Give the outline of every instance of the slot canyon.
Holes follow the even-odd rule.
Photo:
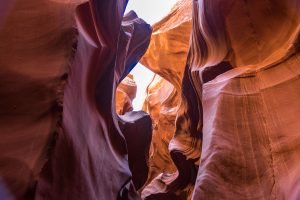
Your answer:
[[[167,15],[151,25],[134,11],[125,12],[129,0],[0,0],[0,200],[38,199],[69,200],[264,200],[300,200],[300,95],[300,0],[177,0]],[[145,90],[141,108],[136,109],[133,104],[140,86],[137,80],[141,74],[131,73],[137,65],[143,65],[154,74]]]

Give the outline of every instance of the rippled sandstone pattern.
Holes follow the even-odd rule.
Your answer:
[[[300,107],[299,78],[299,20],[300,2],[296,0],[280,1],[231,1],[223,0],[215,1],[201,0],[193,2],[193,25],[189,51],[182,81],[182,98],[177,117],[175,134],[169,146],[172,158],[176,162],[172,153],[176,151],[187,158],[194,159],[200,158],[198,174],[192,199],[296,199],[300,197],[298,184],[299,180],[299,148],[300,128],[297,119]],[[166,61],[180,59],[174,54],[163,53],[164,57],[157,56],[160,42],[164,40],[166,33],[156,34],[154,30],[154,36],[147,52],[142,60],[145,65],[167,79],[174,76],[168,76],[165,69],[173,66],[166,67]],[[178,187],[169,187],[177,181],[170,181],[169,176],[159,177],[165,184],[160,181],[153,182],[142,192],[150,199],[186,198],[178,195]],[[177,165],[179,176],[190,170],[184,158],[183,165]],[[173,85],[176,81],[169,80]],[[179,69],[175,63],[174,68]]]
[[[75,16],[79,33],[77,50],[74,61],[70,69],[68,81],[64,91],[64,106],[62,128],[56,141],[56,145],[49,161],[46,166],[38,183],[37,198],[43,198],[56,199],[60,198],[71,199],[115,199],[120,198],[139,199],[131,180],[131,173],[128,166],[127,151],[130,147],[125,139],[128,134],[120,130],[131,131],[131,124],[126,125],[126,119],[122,120],[125,124],[120,128],[115,108],[115,91],[122,78],[126,76],[142,55],[147,48],[151,32],[150,26],[140,19],[132,11],[123,17],[126,1],[96,1],[92,0],[77,7]],[[152,122],[144,115],[137,118],[144,117],[149,130]],[[136,151],[142,151],[148,146],[143,146]]]
[[[192,25],[191,19],[192,17],[192,1],[180,0],[174,6],[169,14],[161,20],[153,25],[153,31],[150,42],[149,47],[140,62],[147,67],[174,85],[177,90],[181,92],[181,81],[183,76],[187,53],[189,46],[189,41]]]
[[[150,157],[150,172],[154,173],[149,175],[149,179],[153,181],[146,186],[142,193],[142,197],[146,198],[163,199],[175,199],[179,198],[175,193],[179,194],[180,198],[190,198],[192,190],[192,186],[195,181],[197,172],[197,162],[199,159],[199,154],[195,153],[196,150],[200,151],[200,143],[193,143],[189,137],[181,137],[181,132],[189,130],[185,127],[176,131],[174,123],[176,115],[180,112],[179,107],[181,101],[180,95],[182,88],[182,82],[189,45],[190,36],[192,25],[192,1],[178,1],[167,16],[153,26],[153,32],[148,50],[141,60],[141,63],[167,80],[173,88],[166,91],[161,91],[160,87],[164,88],[165,83],[158,84],[153,86],[153,91],[154,95],[148,94],[146,102],[148,105],[148,110],[154,122],[159,122],[154,125],[152,148],[152,153],[157,153]],[[169,162],[162,163],[162,158],[167,160],[171,158],[173,162]],[[178,172],[174,171],[174,166],[173,161]],[[160,174],[153,180],[153,176]],[[164,140],[164,135],[167,135],[166,140]],[[161,102],[158,105],[155,101]],[[169,127],[167,131],[165,127]],[[167,150],[164,146],[168,146]],[[163,98],[166,98],[165,103]]]
[[[115,91],[119,83],[125,77],[147,49],[152,28],[132,12],[123,17],[127,1],[102,1],[92,0],[77,6],[81,1],[15,0],[0,3],[0,62],[1,66],[0,103],[0,131],[1,135],[0,150],[1,198],[15,197],[19,199],[26,198],[47,199],[141,199],[135,190],[145,183],[148,170],[146,158],[151,140],[151,118],[143,112],[130,112],[122,118],[117,116],[115,105]],[[141,129],[143,132],[137,135]]]
[[[189,80],[194,86],[199,86],[197,91],[203,109],[202,150],[201,159],[193,199],[299,199],[298,183],[300,159],[296,156],[299,152],[300,127],[297,118],[300,107],[299,51],[300,9],[300,2],[295,0],[281,1],[260,1],[194,1],[193,33],[190,51],[189,68],[191,76]],[[220,75],[213,79],[205,77],[219,70]]]
[[[58,199],[141,199],[136,190],[143,189],[142,196],[146,199],[286,199],[299,199],[300,161],[299,157],[300,125],[298,121],[300,110],[300,41],[299,37],[300,23],[300,2],[296,0],[254,0],[250,1],[224,0],[179,1],[168,16],[155,25],[150,47],[141,62],[169,82],[164,81],[158,77],[149,87],[145,108],[153,118],[154,133],[150,159],[150,174],[148,175],[147,157],[151,139],[151,119],[146,113],[121,111],[123,115],[117,115],[115,96],[118,85],[147,49],[151,30],[149,26],[132,12],[122,17],[127,1],[118,0],[91,0],[77,7],[79,1],[67,0],[14,0],[0,2],[0,135],[0,186],[8,191],[0,199],[13,196],[17,198]],[[176,169],[160,161],[162,157],[173,161]],[[163,141],[170,144],[164,145],[161,152],[153,145],[161,145]],[[147,178],[154,179],[143,188]],[[72,18],[76,7],[76,24]],[[171,126],[175,117],[177,113],[175,127]]]
[[[179,97],[173,85],[167,81],[156,74],[147,89],[147,95],[143,106],[143,110],[149,113],[152,119],[153,127],[152,141],[150,150],[149,167],[148,182],[153,180],[158,175],[165,172],[169,173],[173,173],[177,170],[173,162],[169,153],[168,146],[170,141],[173,136],[175,128],[175,119],[177,112]]]

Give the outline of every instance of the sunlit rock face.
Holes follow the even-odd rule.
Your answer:
[[[151,140],[151,119],[145,112],[129,112],[121,118],[116,114],[115,95],[117,86],[139,60],[148,47],[152,28],[132,12],[123,17],[127,1],[117,0],[102,1],[92,0],[80,5],[83,1],[47,0],[13,0],[0,2],[0,93],[1,97],[0,104],[0,199],[14,198],[21,199],[140,199],[135,189],[139,189],[146,181],[148,172],[147,163],[148,151]]]
[[[126,114],[125,113],[133,110],[132,103],[133,99],[136,97],[137,87],[137,86],[134,80],[133,75],[129,74],[128,76],[124,78],[120,84],[118,86],[116,92],[116,110],[117,114],[122,115]]]
[[[1,2],[0,7],[0,174],[0,199],[14,198],[19,199],[142,199],[136,190],[140,190],[142,198],[159,200],[194,199],[299,199],[300,163],[300,124],[298,119],[300,111],[300,41],[299,37],[300,23],[300,0],[247,1],[227,0],[182,0],[176,4],[169,15],[155,25],[149,48],[151,28],[133,12],[123,16],[127,0],[12,0]],[[131,104],[136,88],[131,80],[124,85],[130,76],[125,78],[147,49],[141,62],[157,74],[149,86],[144,108],[152,116],[140,111],[132,111]]]
[[[149,181],[151,181],[144,189],[141,196],[146,199],[175,199],[179,198],[182,199],[190,198],[194,182],[195,182],[197,171],[197,162],[199,159],[199,154],[195,154],[194,149],[198,148],[200,153],[200,143],[198,142],[191,144],[193,141],[188,137],[181,137],[181,134],[176,137],[175,121],[176,115],[180,112],[179,107],[181,100],[180,96],[182,88],[182,82],[189,45],[190,36],[192,29],[192,1],[178,1],[167,16],[153,26],[153,32],[148,50],[141,60],[141,63],[164,78],[156,77],[149,87],[145,104],[153,120],[154,128],[151,148]],[[188,131],[185,127],[181,128]]]
[[[298,186],[300,161],[297,156],[299,152],[300,126],[297,119],[300,107],[299,53],[300,49],[299,38],[300,2],[296,0],[280,1],[229,1],[225,0],[215,1],[198,0],[193,2],[193,24],[189,52],[182,77],[180,106],[178,110],[174,135],[169,145],[170,154],[178,170],[178,175],[176,179],[170,174],[162,174],[152,181],[144,190],[142,194],[148,199],[239,199],[300,199]],[[166,69],[172,68],[171,64],[166,68],[165,60],[180,59],[177,53],[163,52],[163,57],[156,56],[157,60],[150,58],[160,51],[157,47],[165,37],[164,33],[159,34],[154,33],[150,46],[142,61],[145,65],[175,85],[175,81],[171,82],[172,76],[167,76]],[[180,196],[182,190],[188,185],[195,185],[192,197]],[[173,65],[175,70],[179,69],[177,65]],[[197,177],[194,171],[198,171]]]
[[[152,141],[150,151],[149,166],[150,168],[148,178],[148,182],[153,180],[158,175],[165,172],[170,173],[176,173],[176,168],[173,162],[169,153],[168,146],[170,141],[173,136],[175,129],[175,119],[177,112],[179,97],[173,85],[158,75],[156,75],[152,81],[149,85],[147,89],[147,94],[146,99],[144,103],[143,110],[149,113],[152,119],[153,127]]]
[[[160,21],[153,25],[153,32],[150,43],[149,47],[145,54],[140,61],[143,65],[147,67],[174,85],[176,89],[180,91],[181,85],[181,81],[183,76],[185,63],[186,63],[187,52],[189,47],[189,42],[192,24],[191,17],[192,19],[192,1],[182,0],[176,3],[169,14]]]

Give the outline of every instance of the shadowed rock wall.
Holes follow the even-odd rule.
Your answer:
[[[165,18],[153,26],[154,30],[148,51],[151,28],[133,12],[123,16],[127,0],[86,1],[58,0],[53,1],[39,0],[1,1],[0,8],[0,154],[0,184],[1,198],[72,199],[140,199],[137,190],[141,190],[141,197],[148,199],[299,199],[299,155],[300,125],[298,121],[300,110],[300,61],[299,56],[300,4],[299,0],[247,1],[221,0],[179,1]],[[116,109],[116,88],[147,50],[141,62],[147,67],[158,74],[148,88],[144,109],[149,113],[153,120],[145,112],[131,112],[129,107]],[[131,103],[132,95],[129,91],[128,96]],[[154,129],[152,138],[151,125]]]
[[[139,199],[131,180],[131,173],[128,166],[127,151],[126,141],[119,126],[115,106],[115,92],[118,84],[129,72],[131,67],[135,65],[139,58],[147,48],[151,31],[150,26],[136,16],[135,12],[130,12],[123,19],[123,14],[127,1],[90,1],[77,7],[75,15],[79,32],[77,51],[69,74],[68,83],[65,88],[64,95],[64,106],[62,128],[58,136],[55,147],[50,160],[44,169],[38,185],[37,198],[48,198],[55,199],[59,198],[72,199],[76,198],[105,199],[115,199],[120,198]]]
[[[48,158],[49,149],[52,145],[54,139],[57,132],[57,123],[60,121],[62,109],[63,87],[65,83],[66,75],[69,64],[73,58],[73,46],[76,41],[76,29],[74,28],[75,22],[72,16],[76,5],[62,4],[57,2],[42,0],[19,0],[7,1],[1,0],[0,5],[0,123],[0,174],[2,186],[7,188],[8,192],[13,196],[18,199],[23,197],[30,198],[34,195],[36,180],[44,164]]]
[[[15,0],[17,1],[0,2],[0,67],[1,82],[0,87],[0,132],[1,136],[0,149],[0,159],[1,191],[7,191],[0,198],[14,197],[18,199],[27,198],[50,199],[141,199],[136,191],[146,181],[148,169],[146,164],[148,151],[151,140],[151,118],[143,112],[133,112],[122,118],[118,117],[115,106],[115,94],[117,86],[135,65],[148,47],[151,31],[151,27],[132,12],[123,17],[127,1],[89,1],[79,5],[82,1]],[[133,155],[134,151],[142,152],[142,154]],[[136,137],[137,130],[144,131]]]

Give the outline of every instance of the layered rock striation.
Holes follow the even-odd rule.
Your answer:
[[[192,76],[190,80],[192,84],[201,88],[198,93],[200,97],[203,110],[202,148],[201,159],[193,199],[295,199],[299,198],[298,188],[296,183],[299,161],[295,156],[299,150],[297,142],[300,137],[299,126],[294,117],[300,108],[299,99],[299,34],[300,6],[299,1],[222,1],[214,2],[202,1],[194,2],[193,30],[189,64],[189,69]],[[204,81],[211,71],[219,70],[220,75],[213,79],[210,78]]]
[[[0,103],[0,131],[1,135],[0,150],[0,159],[1,191],[8,191],[0,198],[74,199],[141,199],[136,191],[146,182],[148,170],[147,156],[151,139],[151,119],[145,112],[130,112],[122,118],[117,115],[115,103],[117,86],[127,75],[147,49],[151,33],[151,27],[131,12],[123,16],[127,1],[73,1],[17,0],[8,2],[2,2],[0,8],[0,62],[1,66]]]
[[[39,181],[37,192],[37,198],[44,198],[55,199],[59,198],[70,199],[115,199],[122,198],[139,199],[132,181],[127,156],[128,151],[131,147],[126,142],[126,133],[122,133],[115,107],[115,92],[119,83],[129,72],[147,48],[151,32],[150,26],[140,19],[132,11],[123,17],[126,1],[96,1],[92,0],[77,7],[75,16],[79,32],[77,49],[74,61],[71,66],[68,81],[64,91],[64,107],[61,131],[58,135],[55,147]],[[145,116],[140,116],[149,124],[147,128],[151,128],[151,121]],[[126,124],[121,129],[130,131]],[[142,151],[148,146],[143,146],[136,151]],[[126,123],[125,119],[121,120]]]
[[[174,135],[169,145],[170,154],[178,170],[178,177],[171,179],[167,174],[157,177],[159,181],[154,181],[145,188],[144,193],[146,199],[183,199],[187,198],[197,199],[295,199],[299,198],[298,187],[298,172],[299,160],[296,156],[299,151],[298,142],[300,126],[295,117],[300,109],[299,98],[299,13],[300,6],[297,0],[281,1],[202,1],[193,1],[192,33],[186,63],[180,67],[175,64],[172,70],[183,69],[182,82],[179,87],[181,92],[180,106],[177,113]],[[160,46],[166,37],[166,32],[159,33],[154,31],[153,38],[147,52],[142,60],[145,65],[156,72],[176,86],[176,81],[169,80],[175,76],[169,76],[166,72],[166,68],[172,68],[171,60],[179,60],[180,55],[168,49],[163,53],[164,57],[157,56]],[[188,197],[184,196],[180,193],[188,184],[195,185],[192,196]],[[190,34],[179,31],[182,37]],[[197,175],[192,173],[198,165]],[[169,20],[162,20],[162,24]],[[166,67],[166,62],[171,64]]]
[[[67,0],[11,0],[0,4],[0,198],[33,199],[167,199],[299,199],[300,161],[299,157],[300,125],[298,121],[300,110],[300,2],[296,0],[255,0],[249,1],[219,0],[180,0],[166,17],[154,25],[150,43],[151,27],[131,12],[124,16],[127,0],[91,0],[87,1]],[[132,101],[136,92],[136,85],[128,74],[142,56],[141,62],[157,74],[148,87],[143,111],[132,111]]]

